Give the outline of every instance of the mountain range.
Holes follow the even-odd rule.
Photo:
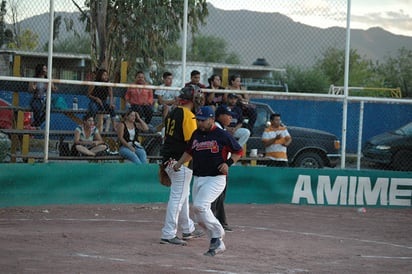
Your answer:
[[[286,16],[279,13],[267,13],[244,10],[221,10],[208,5],[209,15],[207,21],[207,25],[201,28],[201,32],[208,35],[215,35],[224,38],[229,45],[229,49],[240,55],[243,64],[250,65],[258,58],[265,58],[270,65],[276,67],[283,67],[287,65],[311,65],[329,47],[344,49],[346,41],[346,28],[335,27],[323,29],[299,23]],[[389,55],[396,56],[398,50],[402,47],[412,50],[412,37],[397,35],[391,33],[381,28],[372,28],[367,30],[352,29],[350,33],[351,48],[356,50],[363,57],[373,60],[382,60]]]
[[[265,58],[271,67],[282,67],[289,65],[311,66],[329,46],[344,50],[346,41],[346,28],[336,27],[323,29],[299,23],[286,16],[279,13],[267,13],[244,10],[222,10],[208,4],[209,14],[206,20],[206,25],[200,28],[200,33],[204,35],[211,35],[223,38],[227,43],[228,51],[236,53],[240,57],[242,65],[251,65],[258,58]],[[412,49],[412,37],[396,35],[377,27],[366,30],[351,29],[351,48],[356,50],[361,56],[374,61],[381,61],[388,56],[397,56],[397,51],[401,48]],[[42,14],[21,21],[21,30],[28,28],[39,34],[41,48],[48,40],[48,21],[48,14]],[[79,13],[58,12],[55,16],[60,15],[64,18],[72,18],[75,22],[76,30],[81,33],[84,29],[84,25],[78,21]],[[65,31],[65,25],[63,21],[60,30],[60,39],[64,39],[72,35]]]

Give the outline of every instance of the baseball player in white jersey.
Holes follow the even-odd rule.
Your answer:
[[[195,229],[194,223],[189,216],[189,204],[190,184],[192,177],[192,170],[187,166],[188,162],[187,160],[178,173],[173,170],[173,166],[184,152],[188,142],[193,132],[197,127],[192,110],[197,105],[196,100],[196,96],[200,96],[200,89],[196,86],[187,86],[180,91],[179,100],[179,105],[170,112],[166,118],[165,123],[165,140],[160,153],[163,157],[163,162],[166,166],[165,170],[171,180],[170,192],[165,219],[165,223],[162,232],[160,243],[164,244],[187,245],[186,240],[202,236],[205,232]],[[182,240],[177,235],[178,224],[182,230]]]

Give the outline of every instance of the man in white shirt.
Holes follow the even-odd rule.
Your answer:
[[[157,97],[159,106],[159,110],[160,112],[161,110],[163,119],[167,116],[168,112],[178,103],[177,99],[179,95],[179,91],[177,90],[157,90],[156,89],[155,94]],[[163,80],[164,84],[161,86],[170,87],[172,86],[173,79],[173,76],[171,72],[164,72],[163,75]]]
[[[270,115],[270,126],[265,129],[262,135],[262,141],[265,147],[265,153],[266,157],[270,158],[271,160],[268,166],[283,167],[288,167],[287,148],[293,140],[287,129],[282,123],[281,116],[278,112]]]

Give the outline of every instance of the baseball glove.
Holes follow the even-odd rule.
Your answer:
[[[165,165],[161,163],[160,165],[159,163],[159,169],[158,174],[160,183],[165,186],[168,187],[169,187],[171,186],[171,182],[170,178],[166,172],[165,169]]]

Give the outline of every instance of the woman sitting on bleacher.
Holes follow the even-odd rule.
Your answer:
[[[118,125],[117,129],[118,139],[120,144],[119,153],[121,156],[132,162],[136,164],[142,164],[147,163],[147,155],[145,150],[138,140],[138,131],[148,131],[149,127],[148,126],[138,113],[132,110],[128,110],[124,116],[124,121]]]
[[[90,114],[86,114],[83,118],[83,124],[76,127],[74,134],[74,146],[76,151],[82,155],[93,156],[101,156],[106,155],[106,151],[108,148],[107,144],[105,144],[97,128],[94,124],[94,117]]]

